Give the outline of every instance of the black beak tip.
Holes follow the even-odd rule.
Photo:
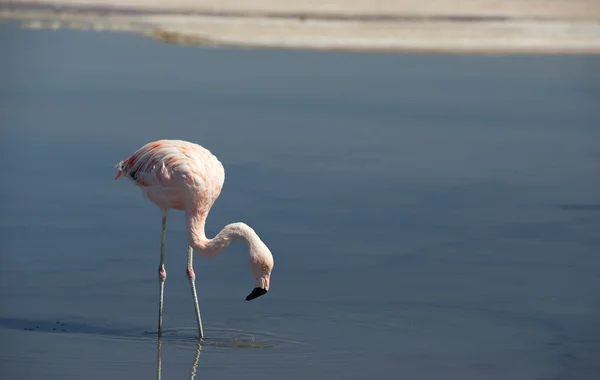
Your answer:
[[[255,287],[251,293],[246,297],[246,301],[250,301],[263,295],[267,293],[267,290],[264,289],[259,287]]]

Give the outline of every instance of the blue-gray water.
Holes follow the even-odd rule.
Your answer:
[[[26,31],[4,24],[0,29],[2,64],[0,79],[1,166],[0,205],[0,379],[147,379],[156,377],[157,349],[155,337],[158,296],[157,273],[161,224],[159,211],[127,181],[114,181],[114,164],[148,141],[167,137],[198,142],[214,152],[226,167],[226,186],[208,218],[209,237],[229,222],[243,221],[254,227],[276,256],[270,293],[254,301],[243,301],[253,286],[243,244],[236,242],[218,259],[196,258],[195,264],[202,314],[208,337],[195,368],[197,379],[309,379],[313,378],[460,379],[596,379],[600,371],[600,69],[599,57],[557,56],[497,57],[429,55],[388,55],[204,49],[163,44],[132,35],[63,31]],[[188,379],[195,360],[194,315],[185,272],[186,246],[182,213],[170,214],[167,239],[164,327],[168,330],[160,351],[162,379]]]

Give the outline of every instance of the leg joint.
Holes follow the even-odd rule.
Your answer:
[[[189,280],[193,281],[194,279],[195,281],[195,273],[193,268],[189,267],[186,270],[187,275]]]

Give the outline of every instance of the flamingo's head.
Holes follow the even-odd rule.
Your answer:
[[[261,243],[250,247],[250,261],[249,263],[252,274],[256,280],[255,287],[252,291],[246,298],[247,302],[259,297],[267,293],[269,289],[271,272],[272,272],[274,264],[273,256],[268,248],[264,243],[260,242]]]

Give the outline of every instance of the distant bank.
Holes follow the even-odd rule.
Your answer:
[[[326,1],[294,0],[279,1],[271,0],[244,1],[240,0],[132,0],[110,1],[104,0],[38,1],[0,0],[0,20],[19,21],[24,28],[63,28],[136,32],[164,42],[184,44],[256,48],[274,48],[371,52],[381,51],[400,52],[404,51],[503,54],[552,53],[600,54],[600,0],[506,0],[501,2],[490,0],[333,0]]]

